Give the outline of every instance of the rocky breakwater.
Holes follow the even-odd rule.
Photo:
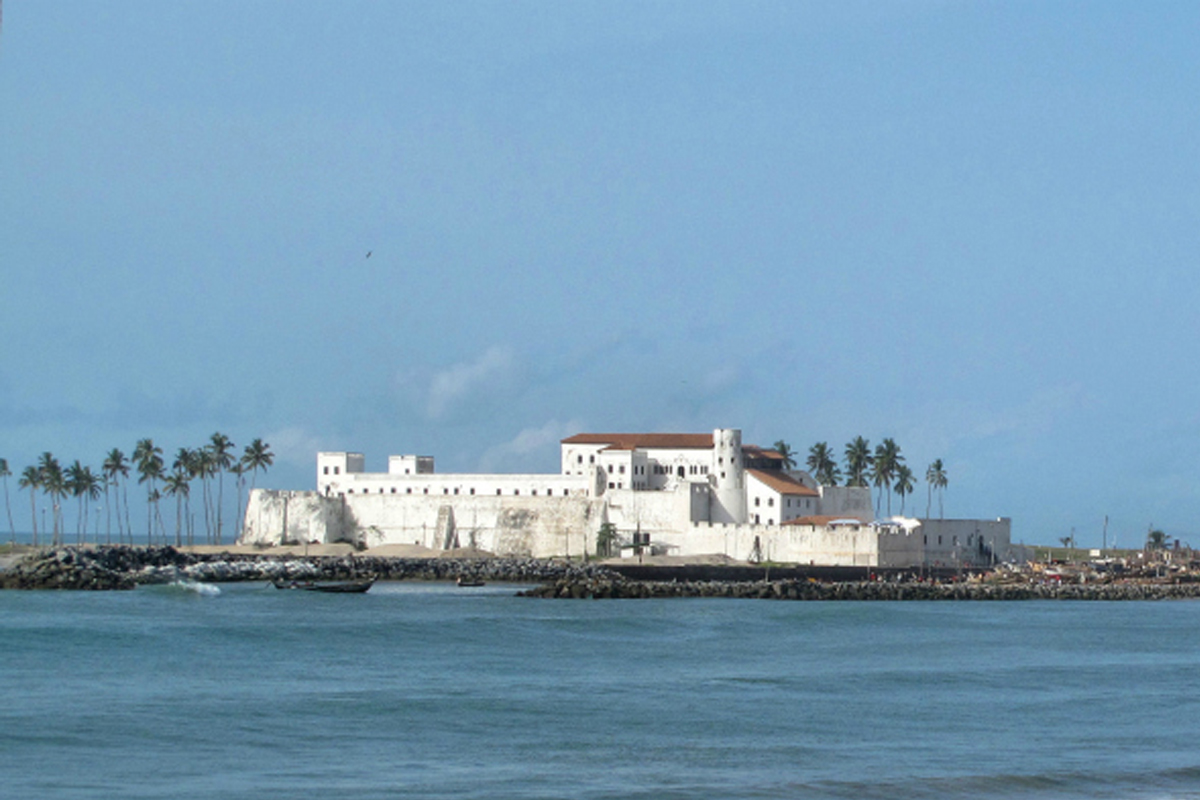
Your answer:
[[[17,562],[0,573],[0,588],[11,589],[125,590],[132,589],[137,585],[129,570],[123,567],[115,554],[71,548],[64,548],[40,553]]]
[[[454,581],[460,578],[476,580],[527,584],[560,581],[584,581],[609,573],[598,566],[528,558],[403,558],[346,556],[336,557],[270,556],[254,554],[195,554],[169,547],[143,547],[108,546],[96,548],[65,547],[34,554],[0,573],[0,588],[23,589],[131,589],[140,584],[160,584],[183,580],[209,583],[290,580],[337,581],[369,576],[382,580]]]
[[[713,581],[636,581],[610,573],[581,578],[562,578],[519,594],[525,597],[575,599],[636,599],[692,597],[824,601],[852,600],[863,601],[948,601],[1078,600],[1109,601],[1180,599],[1200,597],[1200,584],[1139,582],[1071,585],[1045,584],[991,584],[984,582],[949,583],[864,581],[860,582],[821,582],[802,580],[739,582]]]

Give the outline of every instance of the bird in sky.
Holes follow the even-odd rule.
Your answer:
[[[364,257],[369,259],[371,256],[373,251],[369,251],[365,254],[367,255]]]

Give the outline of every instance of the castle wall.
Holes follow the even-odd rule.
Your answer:
[[[918,533],[922,536],[926,564],[941,566],[987,566],[994,561],[1025,560],[1024,548],[1013,547],[1011,543],[1011,521],[1008,517],[989,520],[957,519],[946,520],[922,519]]]
[[[809,564],[859,566],[875,566],[878,562],[878,545],[875,531],[865,526],[848,526],[831,528],[823,526],[726,524],[716,523],[703,523],[690,526],[684,531],[651,538],[652,545],[664,545],[670,555],[686,555],[723,554],[738,560],[757,560]]]
[[[820,496],[815,514],[850,519],[858,519],[864,522],[873,521],[874,515],[870,489],[866,487],[820,486],[818,489]]]
[[[594,554],[601,504],[582,496],[470,496],[366,494],[327,497],[314,492],[281,492],[257,489],[252,492],[247,506],[246,527],[240,542],[277,544],[283,539],[291,541],[325,542],[347,541],[369,547],[391,544],[414,544],[442,550],[450,534],[450,547],[472,545],[499,555],[549,557]]]

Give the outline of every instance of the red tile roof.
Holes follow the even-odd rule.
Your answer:
[[[799,517],[783,522],[784,525],[803,525],[826,526],[835,521],[841,521],[847,524],[865,525],[867,524],[844,516],[826,515],[815,515],[813,516]]]
[[[607,445],[623,449],[636,448],[681,449],[713,449],[713,437],[711,433],[692,434],[682,433],[581,433],[561,440],[561,444]]]
[[[819,497],[819,492],[780,472],[752,469],[748,469],[747,473],[775,491],[785,495]]]

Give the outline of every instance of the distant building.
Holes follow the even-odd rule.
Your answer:
[[[347,452],[317,453],[317,492],[252,492],[241,542],[348,541],[370,547],[386,544],[417,544],[441,550],[470,545],[502,554],[540,556],[595,554],[597,533],[603,523],[613,523],[627,553],[637,549],[679,555],[723,554],[733,558],[868,566],[979,563],[1010,556],[1009,520],[922,520],[903,525],[874,523],[868,488],[818,486],[806,472],[783,469],[783,457],[776,451],[742,443],[739,429],[717,429],[711,434],[632,433],[622,434],[581,433],[561,440],[559,474],[512,474],[436,473],[433,456],[389,456],[387,472],[367,473],[363,454]]]

